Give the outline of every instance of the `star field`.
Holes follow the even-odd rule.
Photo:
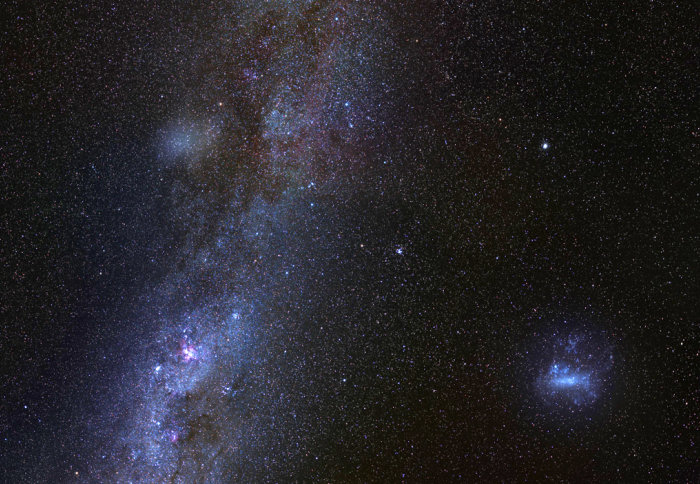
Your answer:
[[[699,422],[697,295],[698,209],[693,12],[689,4],[651,2],[631,4],[429,1],[415,3],[344,0],[227,0],[215,2],[9,2],[2,30],[0,165],[2,169],[0,352],[0,481],[5,482],[694,482],[700,477],[696,439]]]

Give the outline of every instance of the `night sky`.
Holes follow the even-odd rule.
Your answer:
[[[700,240],[697,91],[697,12],[692,2],[274,0],[59,2],[20,0],[4,5],[0,25],[0,170],[0,483],[451,482],[698,482],[700,478],[699,264]]]

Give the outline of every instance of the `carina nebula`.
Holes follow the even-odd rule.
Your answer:
[[[0,54],[0,483],[158,483],[699,482],[697,433],[700,423],[697,360],[698,173],[695,57],[698,34],[692,2],[593,2],[420,0],[277,0],[27,1],[4,1]]]

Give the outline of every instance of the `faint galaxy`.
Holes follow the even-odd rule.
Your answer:
[[[605,330],[597,328],[591,323],[578,323],[565,320],[549,326],[548,330],[533,337],[533,342],[525,353],[530,356],[521,364],[530,375],[527,382],[536,397],[522,400],[532,408],[536,408],[538,416],[552,421],[580,413],[587,414],[604,414],[607,403],[612,400],[619,390],[619,385],[615,385],[616,372],[624,372],[624,362],[620,361],[619,350],[615,348],[614,338],[606,334]],[[598,319],[593,316],[579,316],[589,321]]]
[[[0,306],[0,481],[14,483],[65,482],[696,482],[699,477],[697,444],[699,394],[697,305],[698,189],[694,10],[689,3],[597,4],[593,3],[311,0],[226,0],[214,2],[10,2],[5,8],[2,49],[0,157],[2,170],[2,302]]]

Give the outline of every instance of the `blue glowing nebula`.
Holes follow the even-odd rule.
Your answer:
[[[561,389],[576,387],[590,387],[590,374],[586,373],[579,373],[572,371],[569,366],[560,367],[557,363],[551,366],[549,373],[550,377],[550,385],[554,388],[563,388]]]
[[[585,376],[572,375],[567,377],[561,377],[553,379],[551,383],[553,387],[560,387],[564,388],[582,384],[586,384],[587,377]]]

